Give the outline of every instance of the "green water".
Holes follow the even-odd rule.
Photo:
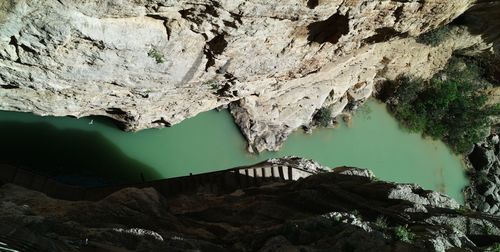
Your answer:
[[[231,115],[226,111],[219,112],[213,111],[203,113],[170,128],[146,130],[134,133],[127,133],[115,128],[109,120],[94,118],[75,119],[71,118],[40,117],[25,113],[0,112],[0,137],[2,141],[0,159],[15,161],[21,165],[41,167],[50,172],[71,179],[76,175],[92,178],[97,176],[106,181],[119,181],[136,182],[141,180],[141,173],[146,180],[195,174],[249,164],[270,158],[294,155],[312,159],[331,167],[346,165],[372,169],[378,178],[390,181],[416,183],[427,189],[439,190],[447,193],[462,202],[461,190],[467,183],[461,158],[453,154],[443,143],[422,138],[417,134],[411,134],[401,129],[398,124],[387,112],[384,105],[371,100],[353,117],[350,127],[342,125],[335,129],[320,129],[309,135],[299,132],[292,134],[279,152],[256,155],[246,152],[246,143],[232,120]]]

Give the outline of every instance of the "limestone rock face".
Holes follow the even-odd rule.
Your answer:
[[[320,107],[333,107],[331,116],[336,117],[348,105],[369,97],[377,80],[394,77],[404,73],[426,78],[443,67],[453,51],[481,44],[483,38],[471,35],[464,29],[455,30],[449,43],[434,47],[416,43],[413,37],[451,21],[469,8],[474,0],[440,1],[380,1],[362,0],[356,1],[334,0],[307,1],[301,0],[272,1],[250,0],[175,1],[167,0],[87,0],[14,0],[0,2],[0,109],[32,112],[40,115],[73,116],[103,115],[119,120],[128,131],[173,125],[202,112],[231,103],[231,111],[253,150],[277,150],[290,133],[299,127],[309,125],[314,114]]]

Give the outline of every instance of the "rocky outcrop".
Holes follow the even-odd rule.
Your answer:
[[[497,57],[500,57],[500,27],[497,25],[500,20],[500,2],[493,0],[483,0],[479,1],[476,1],[476,3],[460,17],[459,22],[467,26],[473,34],[478,34],[482,36],[485,41],[489,43],[493,43],[493,48]]]
[[[68,201],[52,199],[43,194],[7,183],[0,188],[0,242],[8,240],[11,245],[22,244],[27,248],[36,243],[36,251],[72,251],[101,248],[114,249],[127,249],[131,251],[377,251],[447,251],[454,248],[461,248],[465,251],[474,251],[491,246],[500,239],[500,219],[463,209],[452,199],[444,195],[423,189],[416,185],[387,183],[376,179],[371,171],[341,166],[332,172],[321,173],[296,181],[242,189],[230,194],[210,194],[201,192],[173,197],[161,194],[153,188],[127,188],[114,193],[99,201]],[[299,163],[316,170],[327,167],[315,167],[315,163],[291,159],[278,162]]]
[[[492,214],[500,215],[500,149],[499,136],[496,134],[492,134],[483,143],[477,143],[472,151],[468,156],[469,164],[469,175],[471,183],[465,190],[465,199],[468,207],[475,210]]]
[[[392,78],[404,73],[427,78],[444,66],[453,51],[473,47],[478,50],[489,48],[480,35],[470,35],[468,30],[458,28],[451,33],[450,40],[435,47],[417,43],[413,37],[448,23],[468,9],[474,0],[448,1],[352,1],[336,0],[314,1],[292,0],[273,2],[255,0],[177,1],[157,0],[143,1],[98,1],[16,0],[0,3],[0,109],[33,112],[40,115],[73,116],[103,115],[114,118],[130,130],[168,126],[178,123],[201,112],[231,103],[231,111],[253,150],[277,150],[290,133],[301,126],[308,126],[316,111],[322,107],[331,107],[331,117],[339,115],[343,110],[370,96],[374,85],[379,79]]]

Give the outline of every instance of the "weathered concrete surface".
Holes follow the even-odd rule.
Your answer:
[[[473,0],[449,1],[361,1],[328,0],[314,1],[292,0],[274,2],[255,0],[179,1],[157,0],[119,1],[103,0],[97,1],[15,0],[0,3],[0,109],[32,112],[42,115],[71,116],[104,115],[120,121],[127,130],[135,130],[172,125],[201,112],[234,102],[231,107],[233,115],[254,150],[277,150],[290,133],[301,126],[308,126],[318,108],[332,106],[332,118],[343,112],[345,106],[369,98],[376,81],[405,73],[427,78],[444,66],[452,51],[475,46],[486,48],[480,36],[471,36],[466,29],[456,29],[453,41],[434,48],[416,43],[413,37],[451,21],[469,8]]]

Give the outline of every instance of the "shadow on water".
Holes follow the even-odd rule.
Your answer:
[[[93,185],[124,183],[133,183],[142,181],[142,176],[146,180],[159,177],[158,173],[151,167],[130,158],[115,145],[99,133],[72,129],[58,129],[46,123],[7,122],[0,122],[0,162],[5,162],[30,169],[35,168],[34,172],[48,175],[70,184]]]

